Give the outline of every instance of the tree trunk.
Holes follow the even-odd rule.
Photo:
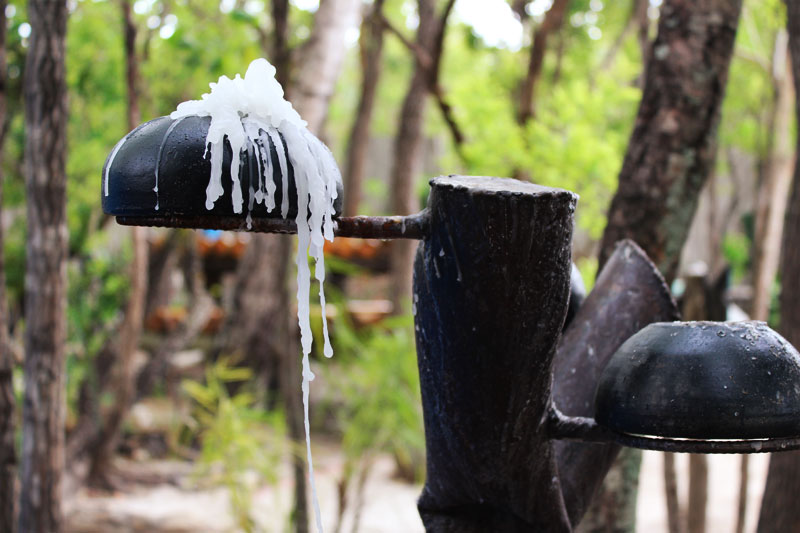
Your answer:
[[[773,454],[770,459],[768,474],[757,530],[762,533],[769,533],[777,531],[800,531],[800,510],[796,503],[796,496],[800,491],[800,451]],[[780,299],[780,333],[793,345],[800,346],[800,278],[797,274],[800,270],[800,167],[795,166],[791,196],[785,222],[783,240],[783,251],[780,267],[782,274],[782,283]],[[795,117],[800,121],[800,105],[797,101],[800,92],[800,0],[787,0],[788,30],[792,70],[795,86]],[[795,148],[800,151],[800,138]]]
[[[535,98],[535,92],[537,84],[541,76],[548,39],[551,33],[559,31],[562,26],[567,6],[569,0],[554,0],[550,8],[545,15],[544,21],[535,30],[529,58],[528,70],[520,89],[520,105],[517,118],[518,123],[523,126],[536,115]]]
[[[793,82],[790,68],[785,34],[781,32],[776,40],[773,63],[775,98],[773,117],[772,145],[763,182],[759,188],[758,195],[754,244],[753,289],[753,301],[750,316],[755,320],[768,321],[773,285],[779,267],[784,220],[794,165],[791,143],[792,110],[794,103],[794,93]]]
[[[384,0],[376,0],[368,17],[363,20],[359,43],[361,55],[362,79],[361,93],[355,119],[350,135],[347,154],[347,164],[345,172],[344,216],[356,215],[360,204],[370,132],[370,126],[377,88],[381,73],[381,62],[383,43],[382,9]]]
[[[271,59],[276,69],[276,78],[285,89],[289,86],[290,74],[290,67],[291,51],[288,44],[289,33],[288,32],[288,26],[289,4],[288,0],[272,0],[272,22],[273,22]],[[267,49],[263,51],[267,54]]]
[[[708,498],[708,459],[706,455],[700,454],[689,454],[689,490],[687,510],[687,529],[688,533],[705,533],[706,529],[706,510]]]
[[[680,504],[678,496],[677,478],[675,464],[675,454],[671,453],[662,454],[663,459],[664,481],[665,497],[667,512],[668,529],[669,533],[681,533],[683,528],[680,526],[682,525]]]
[[[744,454],[740,460],[740,473],[738,497],[735,531],[737,533],[743,533],[745,527],[747,504],[747,489],[749,481],[749,458]]]
[[[28,0],[28,19],[31,27],[24,78],[26,127],[25,168],[26,183],[27,231],[25,290],[25,386],[23,415],[21,476],[22,490],[20,505],[19,529],[27,533],[49,533],[62,531],[61,484],[64,462],[66,293],[66,262],[68,239],[66,220],[66,151],[67,95],[65,79],[65,42],[68,10],[66,0]]]
[[[619,178],[619,186],[610,207],[599,258],[600,265],[604,264],[617,241],[627,237],[638,243],[658,266],[669,282],[675,275],[681,250],[694,213],[699,193],[712,168],[716,151],[716,133],[741,5],[741,0],[706,0],[695,2],[684,0],[668,0],[662,6],[658,33],[646,71],[646,82],[635,125]]]
[[[429,72],[419,56],[415,56],[414,71],[402,105],[398,128],[394,143],[394,158],[390,182],[391,197],[389,209],[393,215],[406,215],[418,211],[419,205],[416,197],[415,178],[419,175],[422,156],[423,130],[429,83]],[[413,252],[416,243],[404,239],[392,241],[390,251],[390,268],[392,279],[390,298],[395,313],[403,313],[411,296]],[[418,0],[419,24],[417,30],[416,45],[424,51],[432,51],[436,37],[436,29],[435,0]]]
[[[130,268],[131,283],[129,297],[123,321],[120,327],[117,346],[115,347],[116,357],[113,391],[115,396],[115,402],[105,419],[103,425],[97,436],[92,450],[88,481],[92,487],[107,489],[113,489],[115,485],[110,477],[113,454],[119,440],[122,425],[134,398],[135,378],[133,364],[133,359],[138,346],[144,319],[148,280],[148,254],[147,227],[131,227],[133,250],[133,256]],[[138,100],[138,60],[135,47],[137,29],[132,17],[130,0],[121,0],[121,7],[124,32],[124,44],[126,64],[127,96],[127,115],[128,129],[132,130],[140,123],[140,116]]]
[[[643,25],[642,20],[647,21],[647,9],[650,3],[646,0],[633,0],[629,17],[623,29],[608,49],[600,63],[599,70],[604,71],[609,70],[612,66],[619,52],[629,35],[633,32],[637,32],[637,39],[643,52],[642,56],[642,65],[646,64],[646,59],[642,45],[642,39],[641,35]]]
[[[666,0],[662,7],[657,37],[646,66],[645,85],[635,125],[620,174],[618,189],[612,201],[599,255],[599,267],[605,263],[619,240],[629,238],[637,242],[657,265],[669,283],[675,276],[681,251],[695,210],[700,190],[712,169],[716,151],[716,133],[741,6],[741,0],[705,0],[694,2],[687,0]],[[606,524],[613,531],[631,531],[635,528],[635,491],[627,487],[622,492],[634,496],[632,501],[623,495],[605,500],[630,508],[631,512],[611,512],[595,507],[590,512],[599,516],[626,516],[629,521]]]
[[[303,46],[297,66],[297,76],[290,90],[292,103],[308,123],[308,129],[320,136],[326,118],[330,100],[334,92],[336,82],[339,76],[345,55],[344,37],[347,30],[352,27],[357,27],[361,4],[360,0],[322,0],[315,15],[311,36]]]
[[[17,457],[15,447],[15,399],[12,380],[14,360],[10,347],[8,332],[9,323],[6,295],[6,283],[4,266],[2,213],[3,177],[0,173],[0,531],[11,533],[16,532],[15,489]],[[0,125],[6,123],[6,20],[5,11],[8,0],[0,0]],[[0,155],[2,153],[5,137],[5,128],[0,126]]]

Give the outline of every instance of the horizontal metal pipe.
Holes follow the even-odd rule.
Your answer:
[[[570,417],[564,415],[552,406],[548,416],[547,430],[549,438],[557,440],[571,440],[587,442],[614,442],[623,446],[676,453],[733,454],[777,452],[800,449],[800,437],[740,440],[710,440],[665,438],[630,435],[616,432],[598,425],[594,419],[586,417]]]
[[[294,220],[263,218],[252,218],[249,228],[245,219],[240,217],[207,215],[205,216],[158,216],[154,217],[130,216],[119,216],[115,218],[120,225],[186,228],[251,232],[264,233],[281,233],[290,234],[298,232]],[[334,232],[336,236],[371,239],[411,239],[422,240],[428,233],[428,214],[426,209],[417,214],[405,216],[365,216],[343,217],[334,219]]]

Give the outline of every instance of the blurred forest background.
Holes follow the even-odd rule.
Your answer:
[[[38,209],[26,184],[25,71],[37,26],[29,8],[58,2],[1,0],[0,27],[6,28],[2,128],[2,240],[4,256],[3,370],[13,378],[13,396],[3,399],[4,431],[24,457],[27,428],[22,405],[39,405],[23,392],[35,378],[22,370],[50,368],[58,386],[61,361],[66,369],[63,448],[63,465],[63,481],[55,481],[52,497],[26,503],[24,458],[18,511],[4,509],[5,524],[52,511],[51,531],[182,531],[228,529],[247,531],[309,530],[302,438],[299,359],[288,256],[292,256],[293,239],[243,234],[119,227],[100,208],[101,170],[114,144],[138,123],[172,112],[181,101],[198,98],[218,76],[243,73],[252,59],[266,56],[276,67],[289,99],[334,153],[345,177],[346,214],[407,214],[424,208],[428,179],[439,174],[509,176],[580,193],[573,257],[589,290],[596,275],[604,231],[643,93],[646,61],[652,56],[663,0],[371,0],[127,0],[68,0],[65,55],[68,110],[66,121],[66,327],[62,358],[49,367],[26,355],[26,250],[31,209]],[[701,178],[696,213],[688,200],[687,238],[655,259],[670,280],[688,318],[759,318],[780,329],[780,237],[794,165],[795,91],[789,63],[786,8],[777,0],[745,0],[741,12],[718,126],[708,134],[719,143],[709,171]],[[361,512],[372,496],[366,481],[382,470],[387,493],[406,483],[413,495],[424,476],[424,442],[410,302],[409,243],[337,239],[327,250],[329,309],[311,311],[331,318],[335,358],[313,363],[318,378],[312,385],[312,428],[322,476],[331,481],[321,503],[332,531],[358,530]],[[167,485],[226,497],[223,515],[197,526],[188,510],[158,491],[141,512],[118,515],[89,501],[109,493],[121,495]],[[673,459],[666,458],[664,472],[671,531],[702,531],[706,520],[705,460],[693,460],[689,502],[678,503]],[[628,513],[610,519],[599,510],[586,529],[604,531],[603,520],[617,521],[616,530],[631,530],[636,520]],[[420,526],[386,514],[391,532]],[[739,526],[759,509],[745,509],[746,494],[738,507]],[[199,498],[191,504],[205,521],[201,507],[220,508]],[[5,451],[4,464],[13,469],[15,456]],[[415,517],[414,507],[399,510],[390,511]]]

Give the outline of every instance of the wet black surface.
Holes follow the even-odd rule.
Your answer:
[[[206,191],[211,171],[210,154],[206,154],[205,140],[210,122],[210,117],[188,117],[175,121],[168,117],[160,117],[141,125],[128,135],[116,153],[110,153],[103,170],[102,203],[104,212],[116,216],[172,217],[177,216],[234,216],[246,218],[250,184],[258,187],[258,159],[253,145],[248,141],[247,150],[240,154],[240,178],[244,202],[242,213],[235,213],[231,195],[233,183],[230,176],[231,148],[226,138],[223,151],[222,182],[224,193],[215,203],[211,210],[206,209]],[[282,180],[276,147],[263,134],[262,143],[269,143],[274,179],[276,185],[275,202],[277,207],[270,213],[263,204],[253,204],[252,218],[281,218]],[[287,218],[294,220],[297,212],[297,199],[293,168],[287,156],[289,197],[289,210]],[[342,198],[342,185],[340,180],[338,187],[339,194],[334,206],[337,215],[341,212]],[[105,189],[105,177],[108,169],[108,195]]]
[[[694,439],[752,439],[800,436],[800,355],[790,344],[763,323],[753,322],[727,323],[703,322],[654,323],[631,337],[615,354],[601,377],[596,396],[596,420],[600,424],[623,434]]]

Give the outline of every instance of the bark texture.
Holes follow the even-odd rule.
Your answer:
[[[13,389],[12,375],[14,360],[9,341],[8,330],[9,325],[3,248],[3,228],[0,221],[0,530],[10,533],[16,533],[16,508],[15,485],[17,470],[17,457],[15,447],[15,416],[16,402]],[[6,122],[6,20],[5,11],[8,0],[0,0],[0,126]],[[0,220],[2,220],[3,177],[0,173]],[[0,154],[2,154],[5,137],[5,128],[0,128]]]
[[[382,11],[384,0],[376,0],[371,9],[369,16],[365,17],[362,24],[359,43],[362,72],[361,92],[355,119],[350,134],[348,146],[344,188],[345,192],[343,211],[344,216],[353,216],[357,214],[365,173],[365,166],[369,140],[370,126],[376,93],[382,70],[381,60],[382,56],[384,28],[382,21]]]
[[[600,266],[604,264],[618,240],[629,237],[640,245],[669,281],[674,277],[682,247],[696,207],[698,195],[712,168],[716,151],[716,133],[742,0],[667,0],[662,6],[658,32],[646,70],[646,82],[635,125],[619,177],[619,186],[611,204],[599,258]]]
[[[25,386],[23,414],[21,477],[22,486],[19,529],[27,533],[49,533],[62,531],[61,485],[64,462],[66,299],[66,261],[68,238],[66,219],[66,151],[67,95],[65,79],[65,42],[68,10],[66,0],[29,0],[28,19],[32,29],[27,54],[24,78],[26,130],[25,163],[27,218],[26,274],[25,279]]]
[[[800,509],[796,503],[796,496],[800,491],[800,452],[794,451],[771,455],[767,480],[757,529],[761,533],[768,533],[780,531],[800,531]],[[780,301],[780,332],[793,346],[800,346],[800,204],[800,169],[796,165],[789,204],[785,221],[783,241],[783,253],[780,266],[782,282]],[[795,99],[800,95],[798,84],[800,80],[800,0],[786,0],[791,61],[795,85]],[[795,116],[800,120],[800,105],[795,105]],[[800,139],[796,147],[800,151]]]

